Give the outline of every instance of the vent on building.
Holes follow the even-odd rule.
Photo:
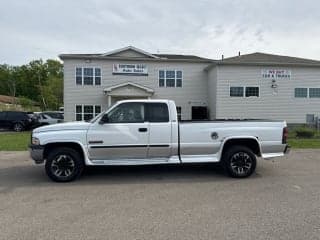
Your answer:
[[[315,124],[315,115],[313,114],[306,114],[306,121],[307,125],[312,126]]]

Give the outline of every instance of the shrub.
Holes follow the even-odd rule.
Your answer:
[[[299,138],[313,138],[315,134],[315,131],[312,129],[304,127],[300,127],[300,128],[295,129],[296,137]]]
[[[25,97],[20,97],[18,100],[19,104],[23,107],[28,108],[32,107],[34,105],[33,101]]]

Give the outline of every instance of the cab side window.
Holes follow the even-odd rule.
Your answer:
[[[168,105],[164,103],[147,103],[147,121],[152,122],[169,122],[169,116]]]
[[[123,103],[116,107],[109,113],[108,114],[108,119],[109,123],[139,123],[144,122],[145,118],[145,112],[144,103]]]

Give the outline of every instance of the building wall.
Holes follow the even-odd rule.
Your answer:
[[[131,61],[117,60],[94,60],[90,63],[86,63],[85,60],[76,60],[66,59],[64,62],[64,101],[65,121],[70,121],[75,120],[75,104],[98,104],[102,105],[102,109],[106,109],[108,105],[107,97],[103,92],[104,88],[127,82],[133,82],[154,89],[155,93],[151,98],[164,99],[171,99],[175,101],[177,106],[182,106],[182,119],[191,119],[191,106],[207,106],[207,74],[204,70],[210,63],[171,62],[149,61],[142,62],[137,59]],[[75,68],[78,67],[100,67],[102,74],[101,86],[82,86],[76,85],[75,78]],[[143,63],[147,65],[148,69],[148,76],[140,76],[112,75],[112,69],[113,65],[119,63]],[[158,74],[159,70],[182,70],[183,76],[182,88],[172,88],[158,87]]]
[[[211,119],[215,119],[216,117],[216,104],[217,90],[216,92],[217,86],[217,67],[212,68],[208,73],[207,71],[208,85],[208,89],[207,87],[208,94],[207,92],[208,98],[209,114],[209,118]]]
[[[300,67],[250,66],[232,66],[220,65],[215,69],[211,69],[208,73],[217,71],[216,108],[216,118],[255,118],[278,119],[285,120],[289,123],[306,123],[306,114],[311,114],[320,115],[320,98],[294,98],[294,88],[299,87],[320,87],[320,68]],[[291,70],[291,78],[288,80],[277,80],[277,87],[276,91],[271,88],[271,79],[262,79],[261,69],[269,69],[287,69]],[[260,86],[260,97],[251,97],[247,98],[235,97],[230,97],[229,91],[230,86]],[[213,80],[211,78],[209,82]]]

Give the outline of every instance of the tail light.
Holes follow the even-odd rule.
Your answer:
[[[282,144],[286,144],[287,143],[288,135],[288,128],[286,127],[284,128],[283,128],[282,143]]]

